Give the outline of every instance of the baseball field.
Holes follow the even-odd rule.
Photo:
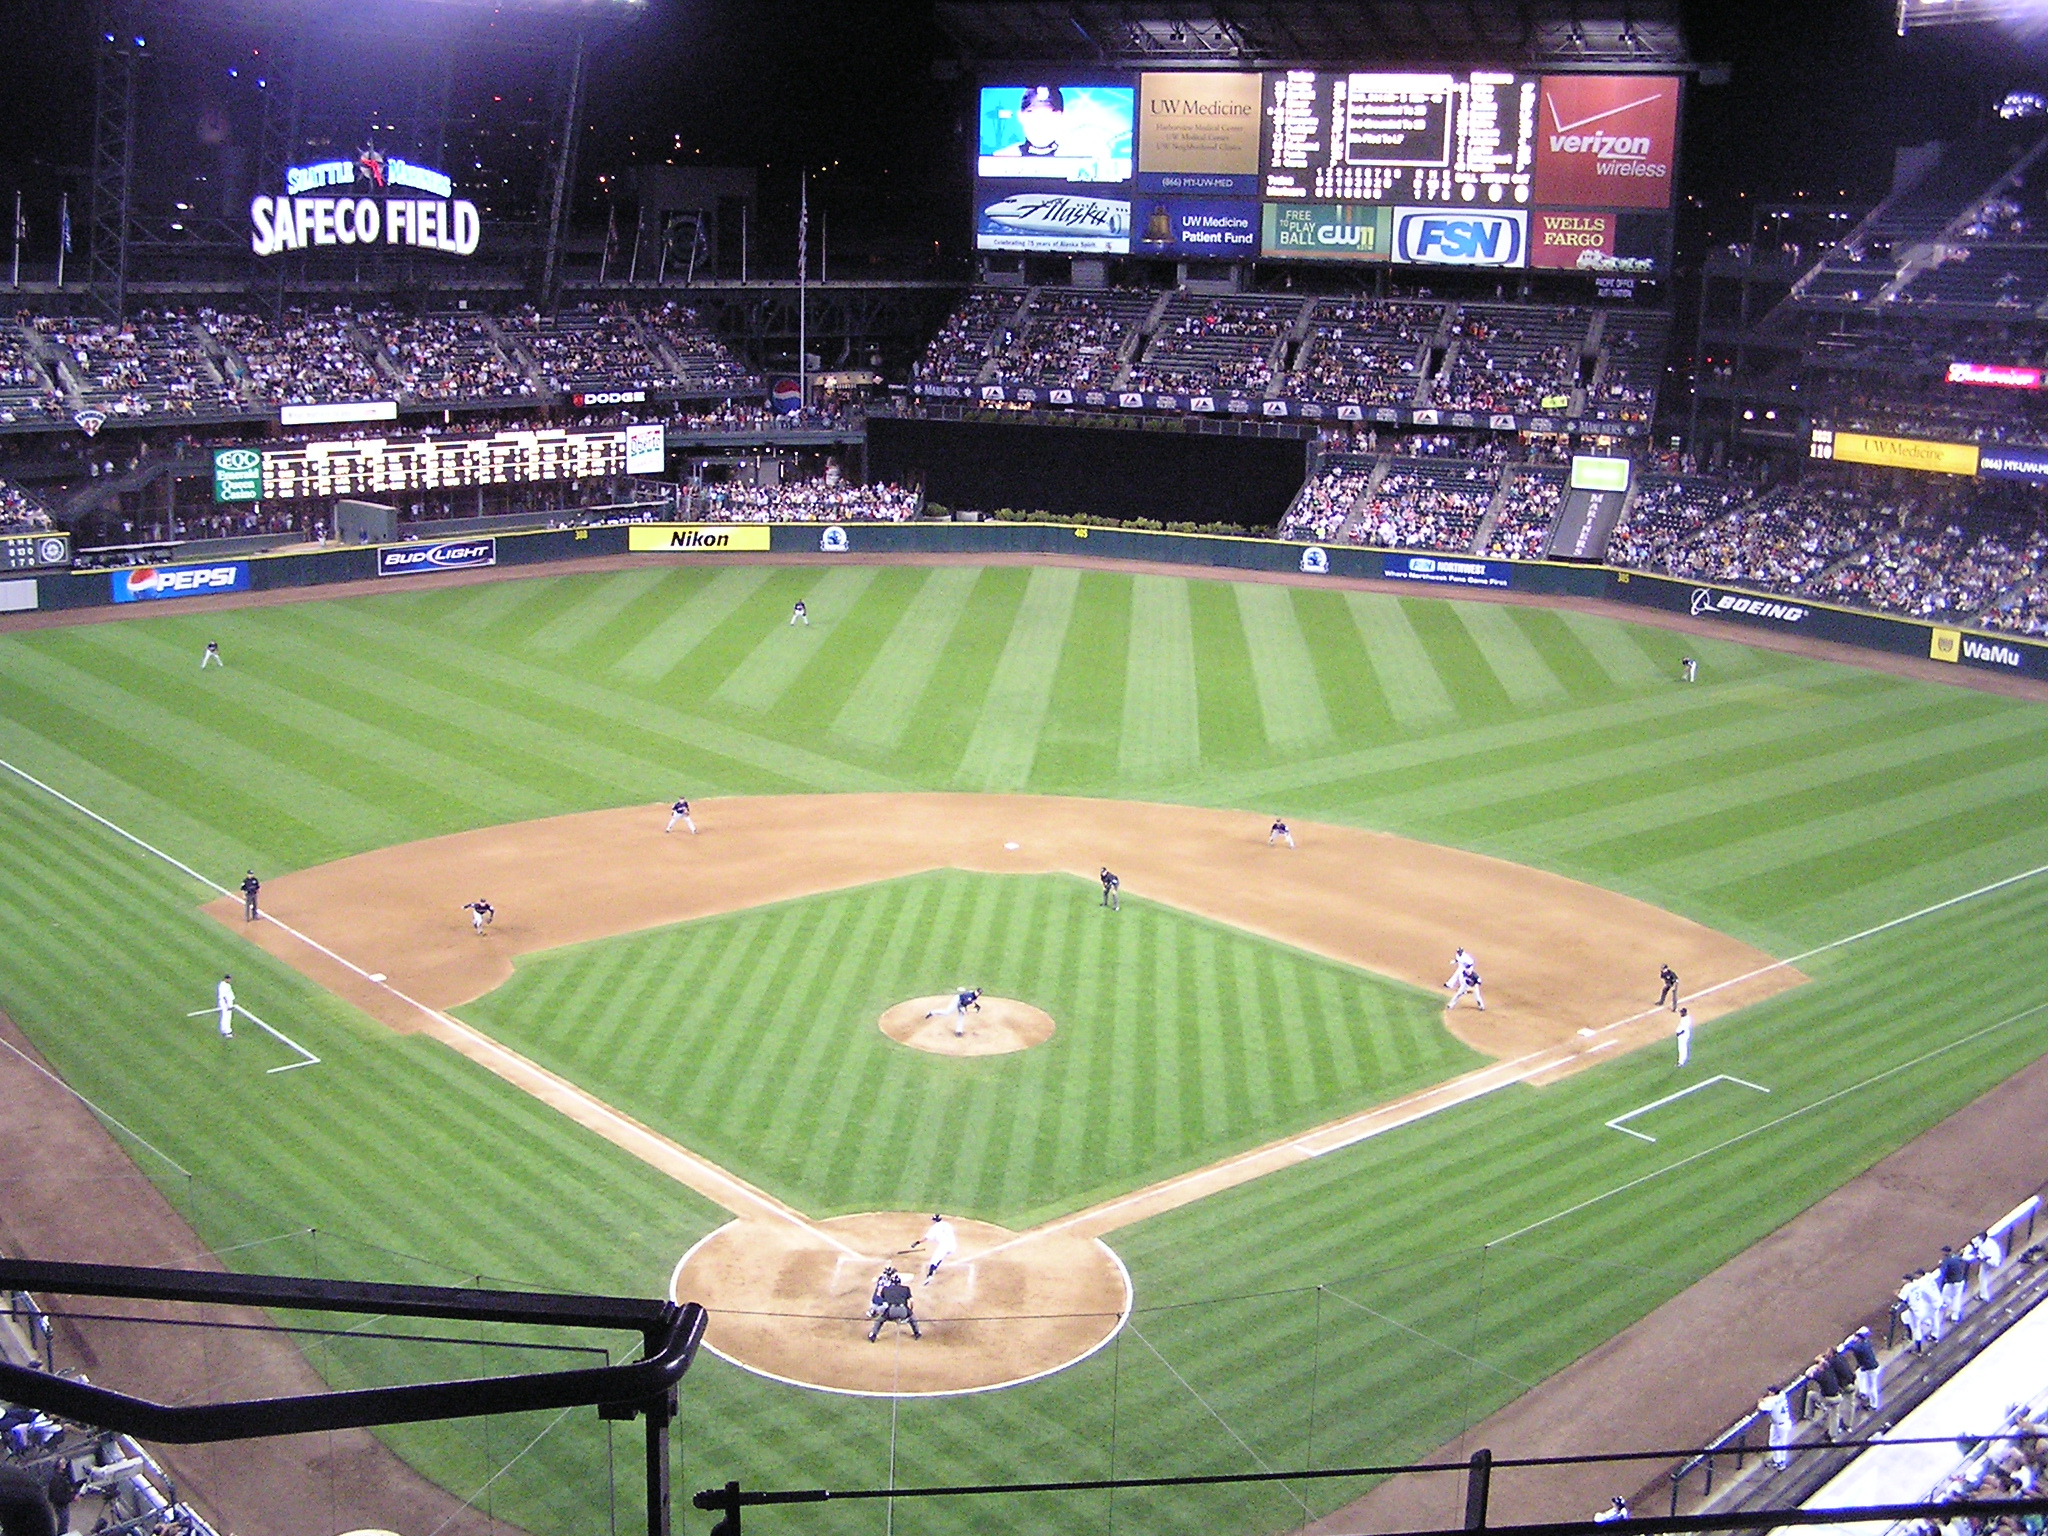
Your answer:
[[[706,1299],[719,1321],[683,1392],[679,1484],[857,1487],[1328,1467],[1415,1458],[1587,1352],[2048,1048],[2048,964],[2037,941],[2048,883],[2048,711],[2037,703],[1567,610],[1050,565],[690,563],[661,557],[637,565],[0,632],[0,1005],[215,1254],[245,1269]],[[397,1431],[389,1443],[442,1487],[535,1534],[639,1521],[635,1441],[587,1413]],[[1012,1529],[1281,1530],[1359,1494],[1336,1481],[1007,1500]],[[538,1363],[528,1351],[357,1338],[308,1344],[311,1364],[337,1386]],[[961,1225],[963,1250],[917,1298],[926,1338],[865,1341],[868,1284],[937,1210]],[[986,1503],[824,1504],[748,1517],[752,1531],[984,1529]],[[970,985],[1019,1010],[968,1015],[964,1036],[878,1026]],[[1685,1069],[1653,1004],[1660,961],[1678,968],[1700,1025]],[[1453,945],[1483,967],[1487,1010],[1442,1010]],[[244,925],[230,892],[249,868],[282,924]],[[208,1010],[225,971],[250,1018],[223,1042]],[[122,1190],[80,1191],[94,1221],[118,1219]],[[1123,876],[1121,911],[1102,907],[1102,864]],[[480,897],[498,913],[480,937],[460,905]],[[699,831],[663,830],[683,794]],[[1276,814],[1300,846],[1268,846]]]

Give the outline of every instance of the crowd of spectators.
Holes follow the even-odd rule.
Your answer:
[[[1300,301],[1258,298],[1226,298],[1183,293],[1175,296],[1140,361],[1132,366],[1125,382],[1130,389],[1154,392],[1264,394],[1275,378],[1273,360],[1280,341],[1299,314]]]
[[[1568,403],[1578,380],[1578,362],[1589,324],[1588,314],[1572,308],[1513,308],[1467,304],[1455,328],[1456,343],[1450,359],[1434,387],[1432,403],[1445,409],[1526,414],[1565,408],[1545,401]]]
[[[527,351],[540,375],[558,390],[580,386],[631,387],[664,387],[672,381],[629,314],[583,308],[548,316],[527,305],[503,323],[508,336]]]
[[[825,475],[766,486],[727,482],[690,488],[688,515],[708,521],[760,522],[783,521],[863,521],[904,522],[916,516],[923,498],[916,492],[890,483],[862,485]]]
[[[1017,331],[1005,333],[997,359],[997,376],[1005,382],[1081,388],[1104,388],[1112,384],[1122,364],[1123,350],[1152,305],[1151,296],[1140,293],[1098,293],[1067,289],[1046,289],[1033,294]]]
[[[1547,547],[1566,490],[1565,476],[1560,470],[1529,470],[1511,476],[1504,501],[1486,543],[1485,554],[1498,558],[1539,559]]]
[[[48,512],[35,498],[19,487],[0,479],[0,533],[15,534],[49,531],[53,524]]]
[[[1425,548],[1450,552],[1470,552],[1478,527],[1499,487],[1497,473],[1486,465],[1468,464],[1419,465],[1396,460],[1397,467],[1385,474],[1366,506],[1352,535],[1354,542],[1390,548]]]
[[[1605,356],[1593,387],[1588,390],[1584,410],[1585,417],[1594,421],[1646,424],[1652,420],[1667,345],[1668,317],[1617,311],[1610,313],[1604,328],[1601,350]]]
[[[1427,357],[1427,348],[1443,321],[1444,305],[1409,301],[1322,299],[1316,304],[1309,336],[1298,358],[1294,375],[1289,380],[1290,392],[1303,398],[1377,405],[1405,405],[1413,402]]]
[[[646,315],[644,323],[674,359],[677,380],[685,388],[707,392],[758,387],[759,381],[701,319],[696,309],[671,299]]]
[[[1020,296],[1013,290],[975,289],[951,315],[926,348],[923,357],[913,369],[914,381],[965,385],[974,383],[994,354],[1005,333],[1005,323],[1021,304]]]
[[[286,310],[277,324],[253,314],[202,310],[198,322],[227,353],[229,371],[239,377],[245,397],[253,404],[316,404],[392,397],[394,385],[376,366],[352,312],[338,305],[330,311]]]
[[[1306,484],[1280,525],[1280,537],[1329,542],[1339,533],[1371,478],[1371,468],[1342,464],[1326,467]]]
[[[1771,490],[1666,550],[1660,569],[1672,576],[1758,586],[1771,590],[1812,595],[1810,584],[1833,564],[1873,541],[1884,524],[1897,521],[1898,509],[1873,502],[1850,486],[1805,481]]]
[[[2029,533],[2003,527],[1975,528],[1952,516],[1916,512],[1880,533],[1871,543],[1812,586],[1815,596],[1920,618],[1948,618],[1967,623],[1995,603],[2004,592],[2040,568],[2043,555],[2048,553],[2048,531],[2036,526]]]
[[[1643,570],[1669,571],[1674,553],[1741,504],[1749,491],[1731,482],[1671,473],[1643,475],[1627,513],[1611,537],[1607,556],[1613,563]]]
[[[62,397],[42,363],[31,348],[30,333],[18,325],[0,324],[0,423],[66,421],[69,414]]]
[[[464,313],[412,316],[383,312],[365,317],[396,374],[399,393],[421,401],[530,397],[536,392],[532,380],[499,345],[488,323],[480,316]]]
[[[233,409],[232,390],[225,384],[202,340],[182,313],[143,311],[127,321],[103,322],[42,316],[35,324],[62,357],[61,368],[69,373],[83,407],[117,417]]]

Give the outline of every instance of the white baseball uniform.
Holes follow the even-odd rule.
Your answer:
[[[1987,1234],[1966,1245],[1962,1255],[1967,1259],[1974,1259],[1978,1264],[1977,1282],[1980,1299],[1986,1302],[1993,1300],[1996,1270],[2002,1265],[2004,1257],[2002,1246]]]
[[[1770,1458],[1774,1468],[1783,1469],[1789,1466],[1788,1448],[1793,1439],[1794,1423],[1787,1393],[1781,1390],[1758,1399],[1757,1407],[1769,1417],[1769,1436]]]
[[[943,1263],[957,1250],[958,1244],[957,1234],[952,1224],[941,1217],[935,1217],[922,1240],[929,1256],[924,1280],[927,1284]]]
[[[233,1034],[231,1019],[236,1003],[235,994],[229,979],[224,976],[217,988],[217,1005],[219,1013],[219,1032],[223,1038],[231,1038]]]
[[[1677,1028],[1675,1033],[1678,1055],[1678,1066],[1683,1067],[1689,1064],[1690,1047],[1692,1035],[1692,1025],[1688,1010],[1681,1009]]]

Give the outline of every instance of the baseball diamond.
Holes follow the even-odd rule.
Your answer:
[[[2037,702],[1559,608],[1063,565],[695,563],[684,553],[621,570],[498,573],[435,587],[0,631],[0,896],[11,917],[0,1004],[208,1250],[247,1268],[691,1296],[713,1306],[712,1350],[685,1380],[678,1437],[689,1463],[768,1485],[975,1482],[1352,1464],[1417,1456],[1532,1389],[2044,1052],[2034,935],[2048,891],[2048,717]],[[408,1426],[384,1443],[459,1499],[493,1476],[492,1518],[536,1533],[574,1527],[611,1454],[605,1425],[589,1416],[490,1427]],[[1119,1494],[1116,1515],[1158,1530],[1277,1530],[1347,1504],[1359,1484]],[[240,1007],[281,1020],[321,1065],[279,1075],[189,1012],[230,971]],[[363,1338],[305,1352],[332,1386],[379,1385],[415,1368],[397,1342]],[[922,1333],[866,1332],[881,1264],[902,1267]],[[1644,1435],[1705,1438],[1720,1410],[1674,1399],[1644,1406]],[[1718,1075],[1771,1090],[1690,1094],[1640,1141],[1606,1125]],[[1690,1067],[1674,1067],[1658,967],[1672,967],[1697,1030]],[[1484,971],[1487,1010],[1443,1008],[1455,949]],[[940,1210],[961,1242],[927,1286],[914,1244]],[[1072,1505],[1006,1510],[1017,1530],[1069,1528]],[[964,1530],[977,1515],[927,1504],[903,1528]],[[867,1531],[866,1517],[822,1505],[805,1531]],[[262,877],[262,921],[244,921],[242,871]],[[488,895],[496,919],[479,937],[460,906]],[[972,988],[984,1011],[924,1020]],[[663,834],[680,793],[698,835]],[[1102,867],[1121,877],[1120,910],[1099,903]],[[915,1023],[959,1048],[907,1050]],[[231,666],[191,665],[215,635]]]

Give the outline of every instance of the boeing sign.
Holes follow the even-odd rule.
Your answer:
[[[1524,266],[1528,242],[1528,213],[1522,210],[1478,211],[1406,208],[1395,209],[1393,251],[1397,262],[1504,268]]]

